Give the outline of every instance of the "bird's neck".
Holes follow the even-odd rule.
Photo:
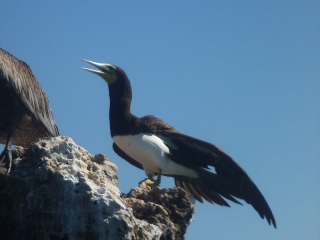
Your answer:
[[[136,118],[130,111],[130,106],[129,108],[125,108],[124,109],[122,105],[114,105],[116,106],[110,107],[109,117],[110,125],[110,129],[111,135],[112,137],[116,135],[126,135],[129,130],[131,125],[134,123],[134,119]]]
[[[109,115],[111,135],[112,137],[116,135],[124,135],[128,130],[132,124],[132,123],[136,117],[132,115],[130,111],[132,95],[130,85],[128,86],[122,86],[122,87],[115,90],[112,85],[109,86],[110,102],[110,106]]]

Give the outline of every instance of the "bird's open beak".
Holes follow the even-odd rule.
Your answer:
[[[98,68],[99,70],[96,70],[91,69],[82,67],[82,69],[98,75],[104,79],[108,84],[111,84],[115,82],[117,78],[117,76],[115,72],[116,71],[116,67],[110,64],[104,63],[99,63],[88,60],[83,59],[82,61],[86,62]]]

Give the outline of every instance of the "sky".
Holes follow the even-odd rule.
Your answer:
[[[127,192],[146,176],[144,172],[132,166],[113,152],[108,120],[109,100],[107,84],[100,78],[81,69],[90,66],[80,60],[84,59],[118,65],[124,69],[130,79],[133,90],[132,113],[139,117],[150,114],[157,116],[184,133],[218,145],[236,160],[246,171],[264,195],[276,218],[277,230],[270,226],[246,203],[242,206],[232,203],[230,208],[196,202],[194,219],[186,232],[185,239],[269,239],[320,239],[320,43],[320,2],[307,0],[301,1],[205,1],[29,1],[2,1],[0,20],[0,47],[29,64],[48,96],[55,119],[61,134],[69,137],[92,154],[103,153],[119,167],[119,187],[122,192]],[[174,187],[173,178],[163,177],[161,187]]]

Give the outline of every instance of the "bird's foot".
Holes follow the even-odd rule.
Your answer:
[[[151,186],[155,185],[156,180],[155,180],[152,178],[148,178],[150,177],[146,178],[139,182],[139,185],[143,183],[144,183],[149,186]]]
[[[148,178],[147,177],[144,181],[147,185],[152,186],[159,186],[160,185],[160,181],[157,180],[159,179],[156,180]]]
[[[153,175],[148,175],[148,178],[145,179],[141,182],[145,182],[147,185],[152,186],[160,186],[161,180],[162,169],[160,168],[158,168],[157,178],[155,181],[152,176]]]

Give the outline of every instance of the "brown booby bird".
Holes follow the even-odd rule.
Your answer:
[[[33,74],[31,69],[25,62],[21,61],[6,51],[0,48],[0,144],[6,144],[4,149],[0,155],[0,161],[6,161],[7,174],[9,174],[11,169],[12,164],[11,145],[16,145],[24,147],[29,147],[30,143],[42,137],[54,136],[58,136],[59,132],[54,120],[49,104],[48,99],[44,91]]]
[[[130,112],[130,108],[132,97],[132,92],[130,82],[125,72],[120,67],[109,64],[96,63],[88,60],[83,60],[99,69],[95,70],[84,68],[83,69],[96,74],[103,78],[108,84],[110,100],[110,108],[109,115],[111,136],[114,142],[113,147],[114,151],[121,157],[133,165],[144,170],[147,176],[146,184],[160,184],[161,179],[161,175],[174,177],[176,186],[184,189],[190,196],[193,195],[198,201],[203,202],[204,199],[211,203],[216,203],[222,206],[229,206],[225,199],[241,204],[237,199],[242,199],[253,206],[262,219],[266,218],[267,222],[276,228],[276,222],[272,212],[265,199],[257,187],[244,170],[228,155],[220,148],[212,144],[181,133],[160,119],[150,115],[139,118],[135,116]],[[210,171],[210,167],[215,167],[215,172]],[[157,175],[157,180],[153,179],[153,175]]]

